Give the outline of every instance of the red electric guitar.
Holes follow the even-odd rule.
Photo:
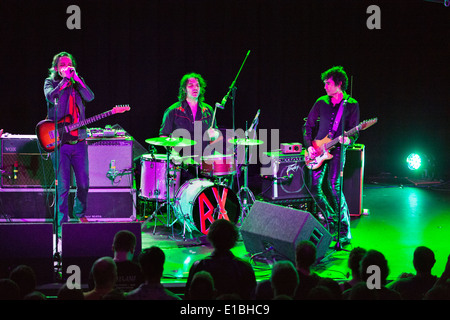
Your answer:
[[[65,116],[62,120],[58,121],[57,137],[55,139],[55,122],[52,120],[46,119],[39,122],[36,127],[36,134],[41,147],[47,152],[53,152],[58,145],[77,140],[78,136],[69,133],[81,127],[94,122],[110,116],[117,113],[123,113],[130,110],[129,105],[119,105],[110,110],[84,120],[74,124],[71,116],[69,115]],[[61,142],[61,136],[63,137]]]
[[[316,155],[314,156],[305,151],[305,160],[306,166],[310,169],[316,169],[320,167],[325,160],[329,160],[334,156],[330,154],[329,150],[333,148],[339,141],[340,136],[332,140],[328,136],[320,140],[314,140],[313,145]],[[377,121],[377,117],[360,123],[359,125],[344,133],[344,136],[348,137],[353,135],[361,130],[364,130],[375,124]]]

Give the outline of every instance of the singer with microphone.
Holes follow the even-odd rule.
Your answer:
[[[85,120],[85,103],[94,100],[94,94],[77,72],[75,59],[70,53],[62,52],[54,56],[49,72],[49,76],[45,79],[44,86],[44,94],[47,104],[47,118],[58,122],[57,127],[63,130],[68,123],[59,121],[69,115],[72,121],[70,124]],[[58,224],[64,223],[69,221],[69,196],[71,176],[71,167],[75,175],[77,191],[73,211],[74,217],[79,218],[83,222],[87,221],[85,216],[87,205],[87,199],[89,187],[88,156],[87,137],[86,128],[82,127],[75,130],[61,133],[60,140],[66,141],[62,135],[72,135],[71,139],[67,139],[68,143],[61,144],[51,155],[53,164],[58,173],[57,180],[58,204]]]
[[[326,138],[333,139],[340,136],[343,128],[346,132],[359,124],[359,103],[345,92],[348,85],[348,77],[342,66],[336,66],[322,73],[321,76],[326,94],[316,101],[310,111],[303,129],[303,138],[306,149],[305,157],[315,158],[321,152],[317,145]],[[311,172],[311,190],[313,195],[317,197],[318,211],[318,217],[335,237],[337,233],[337,223],[340,222],[340,241],[344,244],[348,244],[351,238],[349,209],[345,197],[341,191],[341,160],[343,169],[345,161],[345,151],[348,145],[355,142],[357,135],[351,137],[339,138],[340,144],[329,152],[333,157]],[[323,191],[325,184],[331,194],[329,201]],[[328,179],[324,180],[326,173],[328,173]],[[339,221],[339,211],[342,216]]]

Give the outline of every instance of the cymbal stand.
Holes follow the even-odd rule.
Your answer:
[[[171,210],[175,211],[176,210],[174,206],[173,201],[171,201],[171,196],[170,192],[171,180],[173,183],[173,178],[170,172],[170,150],[171,149],[167,148],[166,169],[165,186],[166,184],[166,197],[164,202],[161,206],[158,202],[155,210],[152,215],[147,218],[142,227],[143,230],[146,226],[146,223],[154,218],[154,227],[153,234],[155,234],[157,222],[158,219],[162,223],[167,227],[171,227],[174,223],[170,224],[171,218]],[[166,218],[165,223],[157,218],[158,212],[166,205]]]
[[[244,163],[242,166],[244,167],[243,172],[244,170],[244,185],[240,189],[237,194],[237,196],[241,206],[241,212],[240,223],[242,224],[250,209],[252,205],[255,201],[254,195],[248,186],[248,165],[249,167],[248,150],[249,146],[244,144]],[[246,127],[246,140],[248,140],[248,132]],[[242,193],[246,193],[246,197],[241,195]],[[251,203],[248,201],[251,200]],[[247,128],[247,123],[246,126]]]

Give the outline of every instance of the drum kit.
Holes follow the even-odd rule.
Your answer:
[[[167,154],[157,154],[151,153],[142,155],[140,160],[141,164],[141,182],[139,195],[141,199],[148,200],[156,202],[156,209],[142,225],[142,229],[148,228],[149,221],[154,219],[154,234],[158,220],[167,227],[172,227],[177,221],[183,225],[182,236],[184,240],[188,232],[191,236],[194,232],[206,235],[211,224],[218,219],[227,219],[235,224],[242,223],[251,205],[255,199],[248,186],[248,157],[247,150],[249,146],[262,144],[262,141],[254,139],[230,139],[229,142],[236,146],[245,146],[245,161],[243,165],[244,177],[244,184],[236,195],[227,182],[234,177],[238,169],[235,155],[229,155],[217,154],[201,157],[195,162],[196,172],[200,168],[200,173],[194,178],[186,181],[180,186],[182,166],[185,160],[192,160],[195,156],[180,157],[172,148],[193,146],[196,142],[190,139],[166,137],[158,137],[145,140],[146,143],[155,146],[165,147]],[[162,207],[166,207],[166,214],[165,221],[162,211]]]

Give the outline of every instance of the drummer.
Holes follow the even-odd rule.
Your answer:
[[[199,159],[203,156],[203,152],[208,145],[219,137],[220,133],[217,128],[217,124],[213,115],[213,108],[204,102],[206,82],[200,74],[194,73],[184,74],[180,82],[178,101],[165,110],[159,134],[162,137],[181,137],[186,139],[190,139],[196,142],[195,146],[182,148],[183,162],[189,164],[199,164]],[[176,152],[172,155],[176,156]]]

